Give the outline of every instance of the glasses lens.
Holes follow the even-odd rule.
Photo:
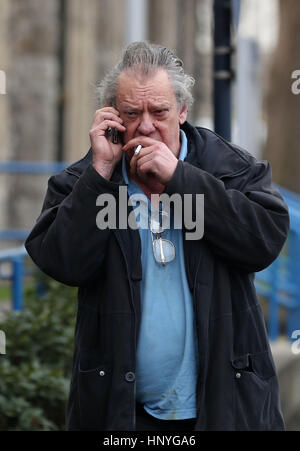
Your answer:
[[[168,263],[172,261],[175,257],[175,249],[174,245],[171,241],[160,238],[153,241],[153,248],[154,256],[157,262],[162,263]]]
[[[152,232],[156,234],[161,233],[165,230],[170,228],[169,223],[168,213],[164,211],[159,212],[155,211],[151,213],[150,224],[150,228]]]

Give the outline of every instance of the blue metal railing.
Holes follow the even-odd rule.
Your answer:
[[[24,305],[23,301],[24,283],[25,266],[24,261],[27,255],[27,252],[24,246],[17,247],[6,249],[0,251],[0,280],[7,280],[11,281],[12,287],[12,309],[19,311],[23,310]],[[65,162],[37,162],[28,161],[24,162],[12,161],[6,161],[4,162],[0,162],[0,173],[19,174],[50,174],[58,172],[67,167],[69,163]],[[2,229],[0,232],[0,240],[5,242],[10,241],[17,241],[24,242],[29,234],[29,230],[25,229]],[[2,268],[8,264],[10,265],[10,273],[3,273]]]
[[[290,339],[294,330],[300,330],[300,196],[283,188],[278,187],[283,197],[289,208],[290,218],[290,230],[288,238],[282,251],[277,259],[266,269],[256,274],[255,284],[258,294],[268,299],[268,308],[267,323],[270,340],[276,340],[281,332],[280,313],[286,311],[285,333]]]
[[[55,173],[60,171],[70,164],[66,162],[54,162],[20,161],[6,161],[4,162],[0,162],[0,173],[12,173],[17,174],[15,173],[32,174],[48,174]]]
[[[287,242],[278,258],[266,269],[256,274],[255,284],[258,294],[268,299],[268,306],[267,325],[270,339],[274,340],[280,335],[280,311],[283,307],[287,313],[286,329],[285,333],[290,338],[294,330],[300,330],[300,196],[283,188],[278,187],[289,208],[290,214],[290,230]],[[12,284],[12,309],[23,310],[23,290],[24,260],[27,254],[24,246],[0,251],[0,278],[11,280]],[[0,172],[38,174],[55,173],[66,167],[69,163],[43,162],[0,162]],[[0,231],[0,241],[24,241],[28,235],[29,230],[23,229],[5,229]],[[11,264],[11,273],[7,275],[1,273],[1,265],[8,262]]]
[[[19,241],[24,242],[29,234],[30,230],[28,229],[3,229],[1,230],[0,231],[0,240],[3,241]]]
[[[24,265],[24,258],[28,255],[24,246],[19,246],[21,247],[12,248],[0,251],[0,279],[5,280],[10,280],[12,283],[12,306],[13,310],[19,311],[23,310],[23,287]],[[11,272],[7,274],[2,273],[2,264],[8,262],[11,264]]]

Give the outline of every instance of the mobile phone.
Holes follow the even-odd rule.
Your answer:
[[[115,128],[108,128],[106,132],[106,137],[110,139],[112,143],[117,144],[122,143],[123,139],[122,133],[120,132]]]

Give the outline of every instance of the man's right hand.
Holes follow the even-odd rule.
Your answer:
[[[93,165],[94,167],[100,175],[109,180],[117,163],[121,159],[122,153],[122,144],[113,144],[105,135],[109,128],[115,128],[122,133],[127,129],[122,125],[123,121],[119,116],[119,112],[113,107],[104,107],[104,108],[97,110],[94,116],[94,120],[89,134],[93,153]]]

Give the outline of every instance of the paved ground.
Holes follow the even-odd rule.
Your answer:
[[[273,343],[271,345],[275,363],[278,371],[281,399],[281,404],[284,417],[286,424],[287,430],[300,431],[300,354],[293,353],[292,346],[292,342],[284,338],[280,338]]]

